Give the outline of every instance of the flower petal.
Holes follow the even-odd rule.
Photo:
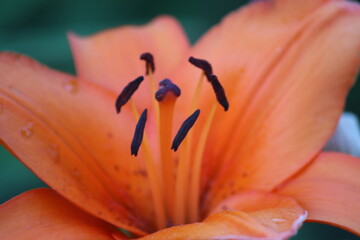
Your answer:
[[[211,215],[202,222],[169,228],[147,236],[141,239],[200,239],[256,239],[265,239],[269,240],[274,239],[286,239],[295,234],[306,217],[306,212],[298,205],[296,201],[289,197],[269,193],[259,192],[246,192],[234,196],[224,201],[213,211]]]
[[[0,102],[1,106],[0,121],[0,141],[9,149],[26,165],[50,186],[67,198],[85,210],[123,228],[139,233],[145,233],[139,228],[146,229],[141,221],[152,218],[150,201],[146,202],[142,200],[149,197],[147,181],[140,158],[130,158],[130,145],[136,121],[127,114],[117,115],[114,108],[114,102],[116,96],[99,90],[87,82],[79,81],[68,75],[53,71],[37,63],[30,59],[16,54],[6,53],[0,53]],[[124,112],[129,111],[129,107],[125,107]]]
[[[287,183],[278,192],[293,197],[309,212],[308,220],[313,221],[324,222],[339,226],[360,235],[360,177],[360,159],[347,155],[339,153],[330,153],[324,152],[319,155],[307,168],[294,178]]]
[[[355,114],[350,113],[345,111],[342,115],[339,121],[337,128],[335,132],[324,148],[325,151],[335,151],[349,154],[360,158],[360,133],[359,122]]]
[[[214,206],[233,191],[249,188],[271,190],[305,165],[321,150],[332,133],[343,108],[346,95],[355,78],[360,63],[360,9],[358,4],[342,1],[284,1],[257,1],[225,18],[220,25],[212,29],[195,47],[193,56],[209,60],[228,94],[230,106],[227,113],[219,112],[215,118],[222,121],[214,121],[209,137],[206,151],[203,176],[207,177],[203,182],[211,182],[219,171],[219,166],[223,166],[215,185],[210,187],[218,196],[208,195]],[[204,107],[213,105],[208,102],[215,101],[212,94],[204,94]],[[202,111],[202,115],[206,117],[206,111]]]
[[[86,240],[90,239],[107,240],[113,240],[112,234],[119,234],[116,228],[83,212],[57,194],[56,192],[49,189],[37,189],[22,194],[8,201],[0,206],[0,231],[1,239],[6,240],[25,240],[29,239],[46,240],[50,239],[55,240],[71,239]]]
[[[155,77],[159,80],[168,77],[167,74],[171,73],[181,60],[185,58],[190,45],[181,27],[176,20],[168,16],[163,16],[157,18],[147,25],[139,27],[135,26],[125,26],[105,31],[86,38],[82,38],[73,34],[69,34],[69,39],[74,57],[78,77],[95,83],[117,93],[128,82],[145,73],[145,63],[140,60],[140,55],[145,52],[149,52],[153,54],[155,61]],[[141,94],[136,94],[150,98],[148,87],[144,87],[145,91],[140,90]],[[149,86],[146,80],[144,85]]]

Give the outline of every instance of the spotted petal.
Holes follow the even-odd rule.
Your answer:
[[[209,60],[228,94],[230,106],[228,112],[219,111],[211,130],[204,159],[204,183],[211,182],[222,167],[215,184],[210,187],[214,195],[209,196],[212,206],[234,191],[253,188],[267,190],[271,190],[308,163],[322,148],[333,132],[343,108],[346,96],[354,81],[360,62],[360,9],[358,5],[347,1],[293,1],[279,0],[277,1],[255,1],[247,7],[236,11],[228,16],[201,39],[196,45],[192,55]],[[211,101],[215,102],[213,95],[204,87],[202,115],[206,117]],[[194,72],[189,70],[182,78]]]
[[[130,158],[130,142],[136,122],[130,114],[116,115],[114,107],[114,100],[116,96],[100,90],[87,82],[79,81],[72,76],[51,70],[26,57],[9,53],[0,53],[0,102],[2,111],[0,115],[0,139],[3,144],[38,176],[50,186],[67,198],[82,208],[116,225],[141,234],[146,228],[146,218],[152,218],[150,203],[142,200],[149,197],[141,160],[137,158]],[[139,218],[140,211],[144,219]],[[125,113],[129,109],[124,107]]]

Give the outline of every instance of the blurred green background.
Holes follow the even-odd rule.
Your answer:
[[[214,0],[204,1],[177,0],[169,1],[162,0],[158,1],[136,0],[131,1],[117,0],[64,0],[60,1],[44,0],[0,0],[0,50],[10,50],[26,54],[51,67],[70,73],[75,72],[65,33],[70,30],[82,35],[88,35],[104,29],[124,24],[143,24],[160,14],[169,14],[174,16],[181,22],[192,42],[196,41],[203,33],[230,11],[235,9],[248,1],[231,0],[218,2]],[[20,193],[30,189],[45,185],[10,154],[0,146],[0,203],[1,203]],[[297,236],[293,240],[301,239],[354,240],[360,238],[340,229],[322,224],[306,223]],[[360,116],[360,83],[352,90],[348,99],[346,109],[353,112]]]

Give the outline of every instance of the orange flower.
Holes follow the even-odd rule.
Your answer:
[[[203,37],[196,45],[191,48],[179,24],[171,17],[159,17],[145,27],[128,26],[106,31],[88,38],[81,38],[73,34],[69,35],[77,69],[77,77],[51,70],[19,54],[0,53],[0,142],[56,191],[45,189],[31,190],[0,206],[0,239],[117,239],[128,238],[115,227],[121,228],[143,239],[286,239],[295,234],[304,220],[324,222],[341,227],[360,235],[360,160],[341,153],[320,152],[335,128],[343,108],[346,95],[354,80],[360,61],[360,7],[347,1],[315,0],[297,1],[279,0],[275,1],[258,1],[232,13]],[[144,55],[148,73],[127,104],[123,105],[132,91],[128,88],[117,101],[118,115],[113,106],[119,92],[132,80],[145,73],[144,64],[138,57],[149,51],[155,58],[155,72],[151,67],[150,55]],[[178,90],[167,92],[162,100],[155,100],[155,82],[169,78],[181,88],[181,97],[174,97]],[[207,65],[204,72],[186,62],[190,55],[211,62],[213,71]],[[183,141],[173,139],[183,122],[194,113],[179,132],[184,135],[190,130]],[[194,65],[206,63],[192,59]],[[171,148],[180,148],[175,153]]]

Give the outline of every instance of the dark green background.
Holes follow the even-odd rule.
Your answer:
[[[130,1],[116,0],[80,0],[76,1],[66,0],[61,1],[45,0],[0,0],[0,50],[7,50],[16,51],[30,56],[51,67],[71,73],[75,72],[65,33],[70,30],[83,35],[90,34],[110,27],[114,27],[123,24],[143,24],[160,14],[169,14],[175,16],[183,25],[192,42],[199,38],[203,33],[230,11],[235,9],[248,1],[217,1],[213,0],[205,1],[183,1],[179,0],[171,1],[159,1],[137,0]],[[16,195],[29,189],[45,185],[18,161],[2,148],[0,148],[0,202],[3,202]],[[353,235],[337,228],[321,224],[307,223],[293,239],[303,239],[316,240],[320,239],[335,240],[341,239],[346,240],[360,239]],[[360,116],[360,83],[352,90],[348,99],[346,108]]]

